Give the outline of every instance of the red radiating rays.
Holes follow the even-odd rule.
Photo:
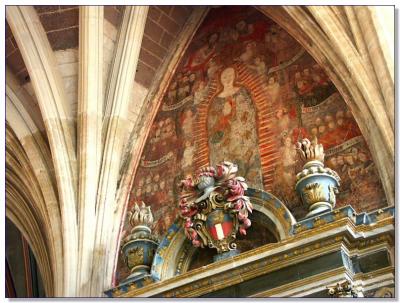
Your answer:
[[[278,148],[279,148],[275,132],[273,131],[271,119],[275,113],[268,101],[268,97],[264,90],[264,84],[258,76],[250,73],[244,65],[240,63],[236,63],[234,67],[236,71],[239,84],[245,86],[249,91],[256,108],[256,121],[259,143],[259,149],[261,157],[261,169],[262,171],[264,190],[271,190],[273,178],[273,173],[276,161],[279,157]],[[210,165],[209,159],[208,132],[207,126],[208,110],[211,102],[221,88],[215,78],[210,85],[209,91],[207,97],[197,106],[197,117],[194,126],[194,139],[196,147],[196,153],[194,157],[194,169],[197,170],[201,167]]]

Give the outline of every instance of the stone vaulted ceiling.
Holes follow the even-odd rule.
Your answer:
[[[148,88],[150,85],[155,73],[164,59],[172,43],[181,30],[183,25],[189,16],[193,8],[190,6],[151,6],[149,10],[148,17],[146,24],[135,81]],[[62,5],[60,6],[34,6],[36,11],[45,30],[50,43],[54,51],[70,49],[78,47],[79,39],[79,6],[70,6]],[[22,84],[29,82],[29,76],[17,45],[9,26],[6,20],[6,31],[5,35],[6,41],[6,63],[18,78]],[[119,29],[124,6],[106,6],[104,12],[104,18],[113,27]]]
[[[159,179],[158,190],[141,188],[148,196],[155,192],[173,197],[174,193],[160,191],[162,174],[146,173],[146,165],[152,165],[169,153],[157,155],[157,144],[161,144],[158,153],[166,151],[162,144],[165,138],[176,138],[173,154],[179,160],[175,172],[179,174],[191,155],[202,165],[217,157],[214,144],[220,144],[224,128],[232,121],[248,121],[257,117],[257,127],[247,127],[246,143],[259,140],[260,146],[254,155],[247,154],[254,165],[262,167],[260,176],[253,167],[247,170],[254,183],[273,189],[274,172],[266,158],[267,139],[278,138],[280,145],[286,140],[269,131],[268,121],[260,120],[282,115],[281,126],[285,123],[301,132],[313,133],[320,122],[306,122],[302,129],[297,125],[299,109],[294,101],[284,99],[289,95],[275,94],[281,108],[269,108],[262,97],[266,89],[274,96],[274,83],[279,83],[281,92],[295,87],[304,95],[313,91],[305,84],[318,81],[307,73],[316,71],[320,84],[335,88],[334,95],[339,99],[334,118],[322,116],[326,129],[333,120],[337,127],[341,118],[354,125],[353,132],[362,135],[364,146],[349,151],[367,166],[373,162],[374,176],[382,185],[385,200],[390,205],[394,203],[394,113],[393,56],[390,45],[381,32],[388,27],[382,14],[372,7],[312,7],[282,6],[240,7],[237,20],[227,20],[232,16],[223,12],[230,7],[176,6],[124,7],[118,6],[93,7],[73,6],[7,6],[6,11],[6,192],[7,196],[6,215],[21,231],[27,239],[38,262],[47,294],[57,296],[97,296],[117,282],[116,274],[119,244],[126,208],[141,187],[139,177]],[[227,73],[234,78],[234,99],[226,101],[218,74],[230,66],[234,68]],[[186,98],[206,87],[210,95],[197,105]],[[242,105],[233,109],[236,97],[249,106],[248,114],[229,119],[230,112],[243,113]],[[224,115],[223,124],[208,118],[208,111]],[[190,126],[186,121],[193,120],[198,112],[204,119]],[[278,53],[273,49],[268,49],[273,43],[288,50]],[[282,146],[275,146],[274,155],[288,151]],[[332,165],[351,160],[348,154],[347,160],[336,157]],[[191,132],[202,137],[192,140],[185,136]],[[280,171],[284,182],[286,166],[281,163]],[[203,150],[194,153],[193,145],[198,143]],[[240,42],[225,46],[233,39]],[[314,101],[304,98],[312,107]],[[247,17],[241,13],[252,11]],[[216,28],[218,35],[211,35]]]

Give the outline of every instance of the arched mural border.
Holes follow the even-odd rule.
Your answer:
[[[179,217],[168,229],[167,233],[161,241],[156,252],[151,269],[151,274],[154,279],[159,281],[174,277],[179,260],[178,256],[180,255],[185,243],[186,238],[182,224],[183,220]],[[291,236],[292,226],[296,224],[296,220],[285,205],[273,195],[265,191],[257,189],[250,188],[245,192],[252,202],[255,209],[266,216],[275,224],[275,228],[278,232],[280,239],[277,241],[281,241]]]

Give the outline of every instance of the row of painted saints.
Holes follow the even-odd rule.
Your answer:
[[[300,165],[297,161],[294,143],[304,137],[317,137],[327,151],[327,165],[336,170],[343,180],[342,193],[338,198],[338,204],[351,202],[357,210],[367,210],[369,202],[377,200],[384,204],[382,190],[371,156],[351,113],[322,68],[282,29],[256,12],[249,12],[252,18],[235,21],[225,21],[229,19],[236,20],[245,13],[236,11],[229,16],[223,16],[217,20],[209,20],[200,28],[177,70],[165,94],[161,108],[150,133],[132,191],[131,201],[143,200],[150,205],[158,205],[154,220],[159,227],[158,234],[164,234],[167,226],[158,222],[164,216],[170,221],[178,214],[174,211],[177,198],[176,182],[193,170],[195,160],[202,151],[198,151],[199,143],[195,138],[199,123],[205,124],[207,131],[206,137],[208,160],[211,165],[226,160],[236,163],[240,170],[238,174],[245,177],[250,187],[265,188],[261,166],[263,161],[260,150],[260,119],[253,90],[243,82],[245,77],[251,77],[262,86],[262,97],[268,105],[272,114],[262,118],[268,120],[275,135],[271,143],[277,147],[279,157],[274,160],[274,170],[266,173],[273,174],[273,182],[269,190],[288,205],[293,210],[300,206],[294,191],[295,172]],[[207,112],[205,116],[198,113],[199,106],[207,105]],[[150,176],[151,181],[140,181]],[[354,177],[363,175],[362,180]],[[361,205],[366,196],[368,201]],[[354,184],[362,184],[362,189]]]

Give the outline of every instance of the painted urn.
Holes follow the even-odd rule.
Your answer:
[[[336,202],[336,195],[338,192],[338,188],[340,185],[340,178],[336,172],[328,167],[324,167],[324,150],[322,144],[318,144],[316,137],[311,143],[308,139],[304,139],[296,144],[296,148],[299,155],[304,164],[303,170],[296,175],[296,183],[295,188],[297,193],[301,198],[304,204],[308,206],[309,211],[305,217],[310,217],[327,211],[331,211],[335,206]]]
[[[131,226],[133,227],[129,235],[124,238],[122,242],[121,251],[123,255],[125,263],[130,270],[131,273],[126,280],[145,274],[149,274],[151,265],[157,248],[159,243],[157,237],[151,234],[151,227],[153,223],[153,217],[150,206],[146,206],[142,201],[140,207],[136,202],[131,211],[128,212],[128,219]]]
[[[181,188],[179,205],[180,209],[180,214],[184,221],[185,234],[191,241],[194,246],[215,248],[218,254],[214,256],[214,262],[238,254],[236,242],[235,244],[237,233],[245,235],[247,229],[251,224],[248,215],[252,210],[252,206],[249,198],[244,195],[247,185],[243,177],[236,176],[238,169],[237,165],[227,161],[225,161],[215,167],[203,167],[194,177],[190,176],[181,181]]]

